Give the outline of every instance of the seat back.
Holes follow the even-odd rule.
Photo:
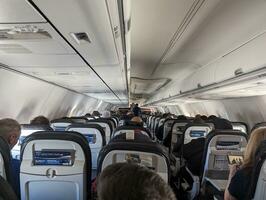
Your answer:
[[[160,145],[156,143],[151,141],[148,137],[144,136],[144,139],[142,136],[142,140],[134,140],[134,134],[131,134],[131,136],[126,135],[126,137],[119,137],[123,135],[116,136],[120,139],[116,139],[116,137],[110,141],[110,143],[103,148],[101,152],[99,157],[98,168],[98,173],[100,173],[103,169],[112,164],[120,162],[124,162],[133,163],[145,166],[150,169],[157,173],[167,182],[169,181],[169,162],[167,153],[162,149]]]
[[[163,124],[163,138],[166,138],[170,131],[171,131],[173,123],[174,123],[176,119],[166,119]]]
[[[0,177],[0,199],[3,200],[16,200],[18,199],[13,189],[7,181],[1,176]]]
[[[100,119],[100,118],[98,119],[90,120],[86,123],[89,124],[97,124],[101,126],[104,130],[105,132],[106,142],[107,144],[110,140],[111,135],[113,130],[112,127],[111,123],[110,121],[105,119]]]
[[[90,148],[91,152],[92,164],[92,169],[95,170],[97,169],[97,161],[99,153],[102,147],[106,145],[105,133],[103,129],[100,125],[94,124],[73,124],[66,128],[66,131],[73,131],[78,132],[84,135],[88,141]]]
[[[242,122],[231,122],[233,129],[234,130],[238,130],[246,134],[248,134],[249,131],[248,126],[246,123]]]
[[[68,199],[78,199],[80,200],[91,199],[90,193],[91,189],[91,155],[89,146],[85,137],[77,132],[36,132],[25,138],[25,139],[22,145],[21,154],[20,180],[21,198],[22,200],[35,199],[41,200],[48,199],[55,199],[59,200]]]
[[[11,153],[13,158],[19,160],[20,158],[20,154],[21,144],[22,144],[24,139],[29,135],[35,132],[42,131],[53,131],[53,130],[50,126],[46,125],[38,125],[26,124],[22,124],[21,127],[21,134],[19,139],[16,145],[12,148]]]
[[[258,148],[256,155],[256,162],[252,172],[250,188],[248,199],[260,200],[261,199],[266,199],[266,195],[265,191],[266,185],[266,141],[263,141]]]
[[[239,155],[243,155],[245,148],[247,144],[247,135],[240,131],[230,130],[215,130],[208,134],[206,138],[205,146],[203,154],[201,178],[202,184],[206,177],[214,178],[213,176],[221,175],[221,177],[214,179],[227,179],[229,171],[227,155],[230,154]]]
[[[87,117],[72,117],[70,118],[73,122],[74,123],[79,123],[86,124],[88,121]]]
[[[127,132],[131,132],[133,131],[138,132],[149,137],[150,138],[152,138],[152,136],[149,130],[145,128],[140,126],[126,125],[124,126],[122,126],[115,129],[111,137],[112,138],[116,137],[116,136]]]
[[[251,130],[250,132],[253,132],[255,129],[260,128],[266,128],[266,122],[261,122],[256,124],[255,124]]]
[[[202,124],[190,123],[186,125],[184,135],[184,144],[190,143],[192,139],[196,139],[202,137],[206,137],[211,130],[212,130],[210,126],[206,124]]]
[[[56,120],[52,120],[51,123],[51,127],[52,127],[54,131],[65,131],[66,127],[67,127],[73,123],[75,123],[70,119],[54,119]]]
[[[5,140],[4,138],[0,137],[0,176],[1,176],[10,183],[11,183],[12,179],[11,172],[11,159],[10,148],[8,144]]]

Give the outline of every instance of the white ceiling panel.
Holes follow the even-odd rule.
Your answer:
[[[119,64],[118,56],[113,35],[113,30],[111,26],[108,12],[105,0],[93,0],[89,1],[79,0],[64,0],[64,4],[59,0],[33,0],[36,4],[49,19],[57,28],[74,46],[86,59],[92,66],[103,65],[115,65]],[[83,32],[87,33],[91,43],[87,42],[88,43],[77,44],[70,34],[73,33],[77,33],[79,32]],[[53,8],[61,8],[59,13],[58,10]]]
[[[131,30],[131,53],[132,67],[131,72],[134,77],[150,78],[152,72],[155,66],[158,62],[163,54],[178,27],[182,22],[186,14],[192,5],[194,1],[192,0],[163,0],[165,1],[157,0],[136,0],[132,1]],[[139,73],[140,70],[143,73]]]
[[[28,4],[26,0],[0,0],[0,23],[20,23],[39,22],[45,22],[45,21],[36,11],[32,9],[31,5]]]

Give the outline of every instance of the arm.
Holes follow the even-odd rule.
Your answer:
[[[235,165],[231,165],[229,166],[230,168],[230,172],[229,174],[227,186],[224,194],[224,200],[237,200],[235,197],[230,194],[229,189],[228,189],[231,182],[232,177],[234,176],[238,168],[238,166],[234,164]]]

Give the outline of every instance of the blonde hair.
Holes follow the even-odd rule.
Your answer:
[[[245,151],[244,155],[243,168],[249,167],[253,167],[253,166],[255,162],[255,158],[257,149],[260,144],[263,140],[266,140],[266,128],[256,128],[250,135],[250,137],[247,145]]]

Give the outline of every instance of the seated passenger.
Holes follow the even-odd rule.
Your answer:
[[[256,129],[250,134],[250,138],[247,145],[246,150],[245,148],[244,159],[243,164],[240,166],[235,164],[230,166],[230,171],[229,175],[227,189],[226,187],[224,198],[226,200],[239,200],[246,199],[248,194],[249,189],[251,180],[251,176],[252,170],[255,164],[255,159],[257,148],[260,144],[262,141],[266,139],[266,128],[258,128],[260,129]]]
[[[171,189],[163,179],[159,175],[148,169],[144,167],[138,165],[125,163],[117,163],[109,166],[104,169],[100,175],[97,182],[97,191],[99,200],[176,200],[175,196]]]
[[[21,132],[21,127],[19,123],[15,120],[9,118],[5,118],[0,120],[0,136],[4,138],[9,145],[10,146],[10,150],[15,146],[20,136]]]
[[[18,141],[19,138],[21,133],[21,127],[19,123],[15,120],[9,118],[5,118],[0,120],[0,137],[2,137],[6,140],[10,147],[10,150],[15,146]],[[16,159],[12,159],[12,161],[11,163],[13,179],[12,186],[18,196],[19,196],[19,171],[20,161]]]
[[[102,118],[110,118],[111,117],[111,113],[108,111],[104,111],[102,114]]]
[[[36,117],[30,121],[30,124],[35,125],[45,125],[50,126],[50,122],[49,119],[43,116],[38,116]]]
[[[131,121],[134,125],[141,126],[143,126],[143,122],[141,118],[137,116],[136,116],[132,118]]]
[[[100,117],[100,113],[97,111],[93,111],[92,116],[95,117]]]

